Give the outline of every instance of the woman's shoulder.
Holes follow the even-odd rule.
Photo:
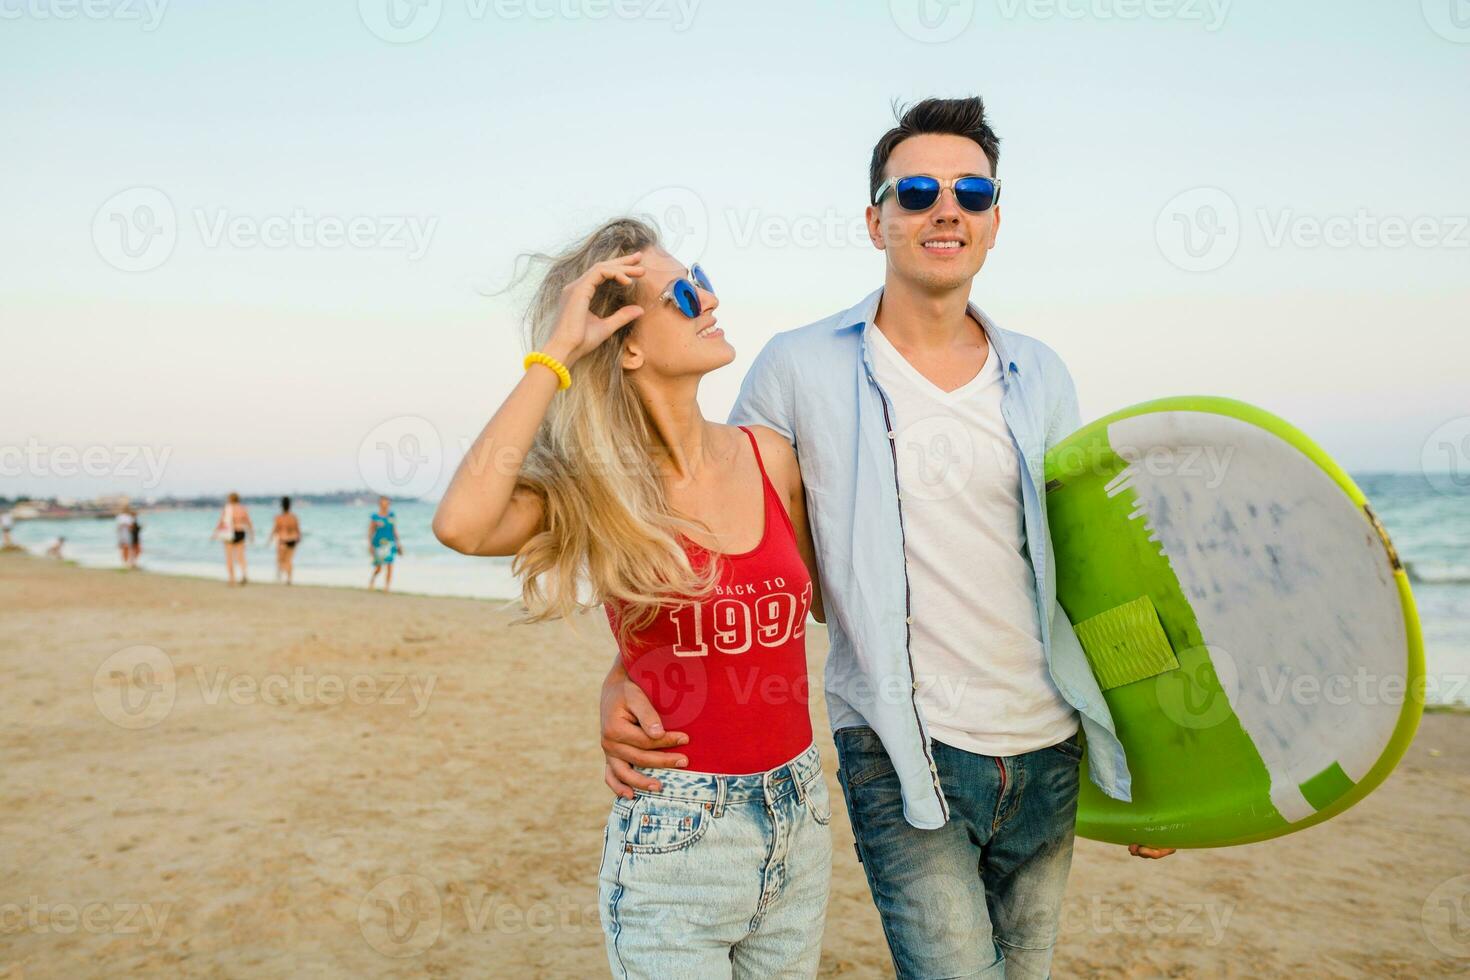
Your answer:
[[[754,438],[767,474],[773,482],[789,488],[799,485],[799,472],[794,447],[782,434],[766,426],[753,424],[746,427]]]

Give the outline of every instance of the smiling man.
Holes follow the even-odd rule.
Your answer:
[[[1055,591],[1055,571],[1044,503],[1043,455],[1080,424],[1073,380],[1058,355],[1039,341],[1001,329],[968,298],[1000,228],[998,144],[979,98],[926,100],[908,109],[872,151],[867,222],[871,241],[887,256],[884,285],[846,311],[772,339],[746,378],[730,421],[770,426],[792,440],[800,459],[831,640],[824,682],[842,785],[859,853],[900,977],[1048,976],[1071,857],[1084,735],[1090,749],[1090,776],[1109,797],[1129,798],[1130,773],[1107,706]],[[613,789],[644,788],[653,780],[626,765],[668,766],[679,733],[664,733],[615,668],[604,690],[603,738]],[[1147,858],[1170,853],[1134,845],[1131,852]]]

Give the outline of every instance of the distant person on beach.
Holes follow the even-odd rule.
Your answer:
[[[284,578],[286,585],[292,584],[295,550],[301,537],[301,533],[298,519],[291,511],[291,498],[285,495],[281,500],[281,513],[276,516],[271,534],[267,544],[274,540],[276,547],[277,568],[276,573],[277,580]]]
[[[59,536],[50,541],[45,550],[45,555],[50,558],[57,559],[63,559],[63,548],[65,541],[65,537]]]
[[[121,562],[125,568],[133,567],[132,551],[133,545],[133,528],[137,519],[131,509],[126,507],[115,517],[115,527],[116,543],[119,550]]]
[[[702,268],[685,266],[659,246],[656,230],[641,220],[611,221],[549,261],[529,313],[533,347],[523,377],[468,451],[436,512],[433,531],[447,547],[471,555],[515,556],[531,621],[570,617],[602,604],[630,678],[670,723],[689,733],[687,770],[659,772],[651,787],[617,797],[608,816],[600,873],[600,910],[610,964],[616,977],[813,977],[817,971],[831,864],[830,803],[810,720],[805,633],[809,608],[822,618],[797,458],[786,438],[763,426],[736,427],[707,421],[696,396],[703,376],[734,361],[735,352],[714,320],[718,301]],[[553,650],[541,669],[560,670]]]
[[[130,544],[128,562],[128,568],[137,569],[141,553],[141,534],[142,526],[137,513],[133,508],[129,507],[127,513],[133,518],[129,527]]]
[[[0,514],[0,537],[3,537],[3,541],[0,541],[0,548],[8,550],[16,547],[12,538],[12,533],[14,521],[13,514],[7,510],[4,514]]]
[[[253,544],[254,530],[248,511],[241,502],[238,492],[230,492],[215,531],[215,537],[224,542],[228,581],[232,586],[236,581],[236,565],[239,565],[239,585],[248,584],[246,553],[247,537]]]
[[[384,592],[390,591],[393,574],[393,565],[397,556],[404,553],[396,528],[396,515],[391,509],[391,501],[385,496],[379,499],[378,512],[370,517],[368,533],[369,552],[373,563],[373,569],[369,583],[369,590],[373,589],[380,571],[385,575],[383,588]]]

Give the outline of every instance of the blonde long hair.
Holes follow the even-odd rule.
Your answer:
[[[680,541],[679,533],[699,527],[671,511],[657,463],[664,449],[642,403],[621,365],[631,323],[571,366],[572,386],[555,397],[522,467],[521,485],[539,496],[544,506],[544,526],[519,550],[512,567],[522,580],[522,596],[529,623],[567,617],[607,601],[614,605],[620,637],[649,624],[660,607],[688,603],[714,588],[715,562],[692,565]],[[525,317],[530,350],[541,349],[555,328],[564,288],[598,262],[660,245],[656,228],[639,218],[621,217],[608,221],[558,254],[528,256],[545,269]],[[635,300],[635,288],[611,280],[598,286],[591,304],[592,314],[605,317]]]

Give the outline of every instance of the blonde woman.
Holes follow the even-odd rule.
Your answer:
[[[601,915],[615,977],[813,976],[818,962],[831,856],[829,799],[811,732],[805,664],[805,623],[809,609],[821,616],[800,475],[791,445],[771,429],[721,425],[704,419],[695,396],[703,376],[732,362],[735,352],[714,319],[718,301],[702,269],[684,266],[659,246],[655,230],[638,220],[611,221],[559,255],[551,257],[528,316],[533,349],[525,374],[473,444],[437,509],[433,531],[446,546],[473,555],[514,555],[531,621],[570,616],[589,605],[603,604],[627,671],[664,715],[689,735],[686,770],[661,772],[655,789],[615,801],[607,822],[600,874]]]
[[[228,497],[216,526],[214,536],[224,544],[228,583],[233,586],[236,581],[236,566],[239,566],[239,585],[247,584],[246,538],[253,544],[254,530],[248,511],[241,501],[239,493],[231,492]]]

